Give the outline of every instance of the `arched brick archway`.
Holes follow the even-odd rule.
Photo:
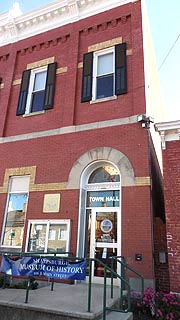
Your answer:
[[[68,181],[67,186],[68,189],[79,189],[80,185],[80,181],[81,175],[85,168],[91,163],[98,160],[107,161],[108,161],[115,164],[113,165],[116,165],[120,172],[121,176],[121,186],[134,186],[135,184],[135,180],[134,171],[131,163],[125,154],[124,154],[118,150],[110,147],[99,147],[88,151],[81,156],[77,160],[74,164],[70,172]]]

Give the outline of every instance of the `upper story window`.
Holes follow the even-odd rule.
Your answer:
[[[114,49],[110,49],[112,50],[107,50],[100,52],[95,52],[94,54],[93,75],[93,85],[92,100],[94,100],[112,96],[115,94],[114,81]]]
[[[47,74],[47,67],[46,67],[42,69],[32,70],[31,73],[29,87],[27,99],[26,108],[25,113],[29,113],[33,112],[42,111],[44,108],[44,99],[45,89]]]
[[[83,63],[83,71],[82,94],[81,101],[83,102],[96,100],[123,94],[127,93],[127,79],[126,72],[127,74],[126,65],[126,43],[122,43],[114,46],[114,47],[96,52],[92,52],[84,54]]]
[[[21,84],[17,109],[16,115],[22,115],[49,109],[53,108],[54,93],[55,89],[56,67],[57,63],[50,63],[48,66],[41,68],[29,70],[26,70],[23,72]]]

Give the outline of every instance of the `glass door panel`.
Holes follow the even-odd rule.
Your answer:
[[[95,233],[95,258],[101,260],[107,265],[111,268],[111,258],[113,255],[117,255],[117,212],[113,211],[96,211]],[[94,276],[103,276],[102,268],[96,261],[94,272]],[[110,273],[107,272],[107,276],[111,277]]]
[[[88,215],[87,241],[86,242],[86,256],[90,256],[92,258],[96,258],[100,260],[110,267],[111,267],[111,256],[118,256],[117,233],[117,226],[118,210],[110,208],[95,208],[87,211]],[[93,264],[93,272],[92,277],[103,277],[103,268],[96,260]],[[110,277],[110,273],[107,272],[107,276]],[[115,270],[116,272],[116,265]]]

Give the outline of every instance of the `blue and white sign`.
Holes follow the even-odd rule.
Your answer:
[[[28,257],[16,258],[12,259],[6,256],[2,257],[0,272],[4,273],[8,275],[18,276],[37,277],[43,277],[55,279],[78,280],[84,280],[86,275],[86,263],[84,260],[76,262],[70,262],[65,259],[50,258],[44,257]]]

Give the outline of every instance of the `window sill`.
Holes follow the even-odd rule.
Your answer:
[[[117,96],[115,95],[113,96],[100,99],[92,100],[91,99],[90,104],[92,104],[99,103],[113,100],[117,99]]]
[[[45,110],[41,110],[43,111],[40,111],[29,113],[23,115],[23,117],[29,117],[43,114],[45,113]]]

